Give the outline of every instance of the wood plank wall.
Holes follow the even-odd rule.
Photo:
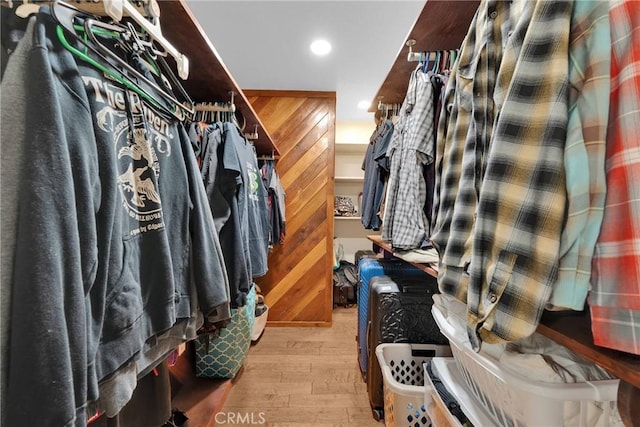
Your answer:
[[[286,195],[286,235],[284,245],[277,245],[269,256],[269,271],[266,277],[255,279],[265,295],[265,302],[269,307],[268,326],[330,326],[333,307],[332,296],[334,161],[336,92],[276,91],[243,90],[246,96],[272,138],[280,154],[276,164]]]

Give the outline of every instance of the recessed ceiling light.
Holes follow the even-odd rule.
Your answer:
[[[359,109],[366,110],[370,107],[370,102],[365,100],[361,100],[363,101],[359,101],[357,106],[358,106]]]
[[[323,56],[327,54],[331,51],[331,44],[327,41],[322,39],[318,39],[318,40],[313,41],[310,46],[311,51],[315,54],[319,56]]]

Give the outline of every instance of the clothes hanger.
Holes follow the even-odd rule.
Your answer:
[[[427,73],[429,70],[429,66],[431,54],[430,52],[425,52],[425,62],[423,63],[422,70],[423,73]]]
[[[165,50],[163,56],[170,55],[175,59],[179,76],[184,80],[188,79],[189,69],[189,62],[187,57],[181,53],[163,36],[158,18],[160,13],[156,0],[146,0],[149,7],[146,8],[152,17],[154,17],[156,22],[152,22],[148,20],[127,0],[103,0],[105,12],[118,23],[122,20],[123,12],[127,14],[159,45]]]
[[[431,71],[434,73],[436,73],[437,69],[439,66],[440,58],[441,54],[438,50],[435,54],[435,58],[433,63]]]
[[[34,13],[38,13],[40,5],[32,3],[27,0],[23,0],[22,4],[18,5],[15,10],[15,14],[21,18],[25,18]],[[9,7],[12,8],[12,2],[9,2]]]
[[[143,41],[131,24],[126,27],[104,23],[104,22],[90,18],[84,20],[85,32],[93,44],[105,55],[113,59],[121,66],[134,74],[136,77],[150,86],[164,98],[174,105],[174,108],[184,113],[176,117],[184,119],[184,114],[193,115],[193,103],[184,89],[164,60],[163,56],[159,56],[159,52],[154,48],[152,43]],[[132,44],[133,51],[144,52],[146,57],[151,60],[152,65],[160,65],[161,71],[156,66],[156,70],[161,78],[170,79],[170,81],[162,80],[166,87],[175,87],[188,105],[184,105],[169,92],[160,87],[156,82],[148,79],[136,69],[131,66],[100,41],[96,35],[100,31],[95,31],[94,28],[103,29],[114,31],[119,30],[123,32],[123,38]],[[129,43],[121,43],[121,45],[127,46]]]
[[[162,57],[157,55],[157,50],[149,48],[149,44],[142,43],[140,38],[132,27],[104,23],[95,17],[87,14],[81,10],[58,0],[51,5],[51,14],[58,24],[55,32],[63,46],[73,54],[98,69],[136,93],[162,112],[182,120],[193,114],[192,101],[177,80]],[[162,75],[167,74],[185,100],[183,104],[171,94],[161,88],[154,82],[148,79],[100,42],[96,34],[117,39],[120,47],[146,52],[148,58],[154,59],[163,69]],[[132,75],[152,88],[169,106],[161,102],[131,79],[128,75]],[[64,34],[71,34],[84,47],[84,51],[72,46]],[[89,51],[100,59],[98,60],[88,55]],[[85,24],[79,25],[74,22],[83,20]],[[129,43],[138,43],[134,47]]]

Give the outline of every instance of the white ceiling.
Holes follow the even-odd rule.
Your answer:
[[[373,121],[373,115],[356,107],[360,100],[372,101],[401,48],[406,37],[424,5],[424,0],[333,1],[301,0],[277,1],[269,0],[251,1],[187,0],[188,5],[241,89],[301,90],[335,91],[337,95],[337,121]],[[333,45],[332,51],[326,57],[317,57],[310,52],[309,46],[315,38],[325,38]]]

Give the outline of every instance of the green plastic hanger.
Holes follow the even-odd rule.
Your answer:
[[[84,52],[71,45],[67,40],[64,34],[65,31],[62,26],[57,25],[56,29],[56,33],[61,44],[73,54],[88,63],[134,92],[136,93],[156,107],[159,108],[172,115],[173,113],[160,104],[151,96],[132,82],[123,77],[123,75],[107,67],[100,62],[91,57]]]
[[[193,103],[166,64],[163,64],[166,72],[173,78],[174,86],[178,88],[181,94],[186,100],[186,105],[180,102],[153,82],[149,80],[98,41],[97,36],[122,39],[126,36],[131,38],[133,30],[125,27],[107,24],[92,18],[74,7],[61,2],[57,2],[52,5],[52,15],[57,22],[56,33],[61,44],[74,55],[96,68],[138,95],[164,114],[183,120],[193,114]],[[148,85],[155,90],[155,95],[164,98],[171,107],[164,104],[129,78],[123,71],[117,68],[107,59],[106,54],[131,74]],[[66,34],[71,34],[85,47],[84,52],[71,44],[66,38]],[[84,25],[79,25],[72,23],[79,13],[84,19]],[[146,59],[152,59],[148,52],[145,48]],[[158,70],[154,60],[149,61]],[[89,55],[89,51],[98,58],[97,59]],[[126,46],[125,39],[121,44]],[[83,37],[77,36],[79,32]]]

